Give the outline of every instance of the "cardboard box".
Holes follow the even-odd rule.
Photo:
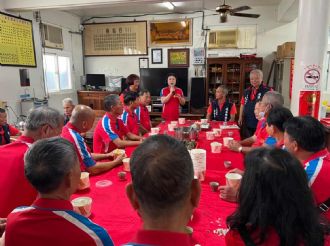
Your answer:
[[[290,58],[295,56],[295,42],[285,42],[282,46],[282,57],[285,58]]]
[[[277,47],[276,58],[278,59],[282,59],[283,57],[283,49],[282,45],[278,45]]]

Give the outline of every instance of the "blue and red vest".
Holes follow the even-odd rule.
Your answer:
[[[256,94],[253,100],[250,98],[252,90],[252,87],[245,89],[244,94],[244,103],[245,101],[244,108],[244,113],[243,111],[245,125],[249,128],[256,128],[258,121],[255,116],[254,111],[255,106],[256,102],[260,101],[265,93],[271,90],[270,89],[270,88],[262,84],[261,84],[258,89],[257,88]]]
[[[212,103],[212,109],[211,120],[222,121],[229,121],[230,119],[230,111],[232,107],[233,104],[226,100],[221,110],[219,106],[218,100],[213,100]]]
[[[0,130],[2,127],[3,133],[3,134],[0,134],[0,146],[3,140],[1,139],[4,138],[6,144],[10,143],[10,130],[8,124],[4,124],[6,125],[0,126]],[[1,129],[0,132],[1,133]]]

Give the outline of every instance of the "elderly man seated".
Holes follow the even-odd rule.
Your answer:
[[[127,195],[133,207],[143,219],[143,229],[139,230],[133,240],[126,245],[153,245],[164,246],[181,245],[179,246],[191,245],[185,229],[188,222],[194,209],[198,205],[200,194],[200,186],[198,180],[194,180],[194,172],[191,158],[185,146],[173,138],[165,135],[158,135],[149,138],[136,149],[133,154],[130,163],[132,178],[132,183],[128,185],[126,189]]]
[[[74,212],[70,201],[70,197],[76,190],[78,186],[80,178],[80,173],[79,162],[73,145],[68,141],[58,137],[49,139],[41,140],[33,144],[26,154],[25,159],[25,173],[27,178],[39,193],[39,196],[30,207],[20,207],[11,212],[8,217],[6,230],[4,234],[4,239],[5,245],[11,246],[12,245],[114,245],[106,230],[91,221],[87,218]]]
[[[64,126],[68,121],[69,123],[70,118],[72,114],[72,112],[75,106],[72,99],[70,98],[66,98],[62,101],[64,112]]]
[[[109,162],[109,158],[113,158],[113,153],[107,153],[103,154],[99,153],[91,153],[89,149],[84,141],[84,138],[80,135],[88,131],[92,128],[95,118],[95,114],[93,110],[89,107],[84,105],[77,105],[74,109],[71,117],[69,122],[63,127],[61,136],[66,139],[70,141],[75,147],[76,152],[78,156],[81,168],[82,171],[86,170],[92,174],[96,174],[107,171],[118,165],[122,163],[124,156],[123,154],[119,155],[113,160]],[[97,160],[106,160],[101,162]]]

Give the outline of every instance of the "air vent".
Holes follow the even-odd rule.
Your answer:
[[[64,47],[63,41],[62,30],[61,28],[46,24],[40,24],[43,26],[41,26],[43,41],[43,47],[54,48],[59,49],[63,49]]]

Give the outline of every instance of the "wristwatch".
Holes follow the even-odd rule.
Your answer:
[[[244,147],[240,146],[238,149],[238,152],[242,152],[242,148]]]

